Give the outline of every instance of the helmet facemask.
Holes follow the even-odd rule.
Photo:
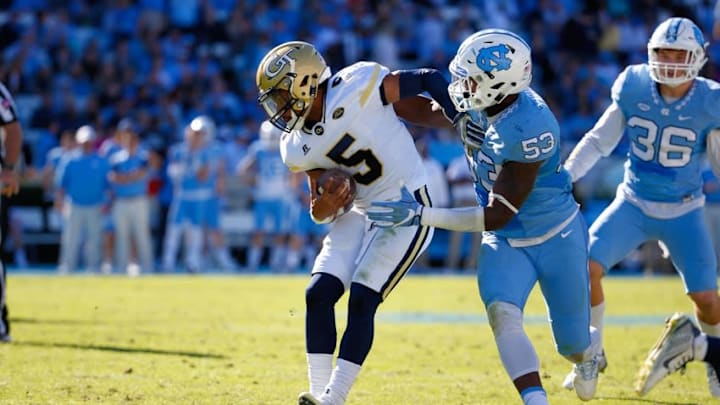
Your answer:
[[[685,57],[683,62],[667,62],[659,60],[658,53],[663,49],[669,48],[657,48],[649,50],[649,62],[651,78],[656,82],[674,87],[686,82],[690,81],[696,78],[707,59],[704,54],[704,49],[698,49],[691,51],[680,49],[685,52]]]
[[[258,101],[262,106],[268,116],[271,123],[278,128],[286,132],[301,128],[305,119],[310,111],[317,92],[317,85],[311,86],[310,95],[306,101],[296,97],[293,97],[290,91],[294,79],[289,75],[279,82],[278,85],[260,94]]]

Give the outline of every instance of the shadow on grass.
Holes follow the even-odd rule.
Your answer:
[[[71,324],[69,325],[78,324],[100,324],[100,321],[92,320],[78,320],[56,319],[47,319],[25,318],[16,318],[10,317],[10,323],[29,324],[59,324],[64,325]]]
[[[597,396],[593,399],[597,400],[606,401],[631,402],[629,403],[646,403],[662,405],[701,405],[700,403],[694,402],[683,402],[663,401],[655,399],[644,398],[640,397],[615,397]]]
[[[141,348],[123,347],[104,345],[83,344],[65,343],[39,342],[26,341],[13,341],[12,346],[30,346],[37,347],[60,348],[87,350],[95,350],[120,353],[147,354],[151,354],[188,357],[197,358],[222,359],[228,359],[223,355],[187,351],[154,349],[146,348]]]

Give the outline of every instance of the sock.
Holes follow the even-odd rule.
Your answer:
[[[598,329],[590,325],[590,336],[591,340],[590,344],[583,353],[583,357],[582,361],[585,362],[590,360],[597,354],[599,354],[602,349],[601,342],[601,336]]]
[[[601,349],[602,347],[602,341],[603,323],[605,308],[605,301],[597,305],[591,307],[590,312],[590,325],[594,327],[598,330],[598,334],[599,338],[598,342]]]
[[[547,405],[548,403],[547,395],[543,388],[538,386],[534,386],[525,389],[520,393],[523,400],[523,405]]]
[[[712,325],[703,322],[696,318],[696,320],[701,330],[706,335],[701,335],[695,338],[693,345],[694,349],[695,359],[705,361],[714,367],[716,372],[720,371],[720,324]]]
[[[720,323],[713,325],[708,324],[701,321],[696,317],[697,322],[701,331],[705,333],[710,336],[716,337],[720,337]]]
[[[350,390],[356,379],[361,369],[361,365],[360,365],[338,358],[336,366],[331,376],[330,381],[321,397],[319,398],[321,402],[326,401],[334,405],[343,405],[348,395]]]
[[[231,256],[227,248],[228,247],[215,247],[213,252],[216,260],[219,266],[226,270],[230,270],[234,269],[235,265]]]
[[[282,247],[276,246],[271,250],[270,261],[270,265],[271,269],[275,271],[280,271],[284,269],[281,269],[283,257],[284,259],[285,249]]]
[[[310,393],[317,398],[323,393],[325,388],[330,381],[332,370],[333,354],[315,353],[307,353],[308,375],[310,386]]]
[[[288,250],[287,255],[286,261],[287,269],[290,272],[294,272],[296,271],[300,261],[300,255],[299,251],[290,249],[292,250]]]
[[[173,271],[176,265],[176,259],[179,248],[180,240],[182,236],[182,230],[180,226],[170,225],[167,230],[164,241],[163,258],[163,269],[167,271]]]
[[[701,361],[708,361],[706,359],[708,354],[709,344],[709,338],[706,334],[701,334],[694,338],[693,343],[693,350],[694,360]]]
[[[258,269],[261,260],[262,252],[262,247],[251,246],[249,250],[248,255],[248,268],[254,271]]]
[[[201,266],[201,256],[203,241],[203,233],[202,228],[195,226],[190,226],[186,233],[186,249],[185,256],[186,265],[190,271],[199,271]]]

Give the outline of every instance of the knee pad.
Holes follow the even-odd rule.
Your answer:
[[[350,290],[350,294],[348,306],[348,313],[355,315],[361,315],[365,316],[370,314],[374,314],[376,310],[382,301],[382,297],[380,293],[376,292],[369,288],[360,284],[352,283]]]
[[[310,308],[321,306],[333,306],[340,298],[344,292],[344,287],[341,281],[337,278],[331,275],[324,273],[316,273],[312,278],[305,292],[306,306]]]
[[[522,330],[522,313],[521,309],[514,305],[506,302],[499,301],[495,301],[487,307],[488,320],[495,336],[498,336],[504,333],[513,331]]]

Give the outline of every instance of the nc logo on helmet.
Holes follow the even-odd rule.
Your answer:
[[[506,70],[510,69],[512,62],[506,55],[510,52],[510,48],[506,44],[501,44],[490,47],[482,48],[478,53],[476,59],[476,63],[479,68],[487,72]]]
[[[290,55],[295,49],[291,49],[289,50],[272,61],[267,63],[265,67],[265,74],[267,78],[271,79],[279,74],[287,64],[293,65],[294,59],[291,58]]]

